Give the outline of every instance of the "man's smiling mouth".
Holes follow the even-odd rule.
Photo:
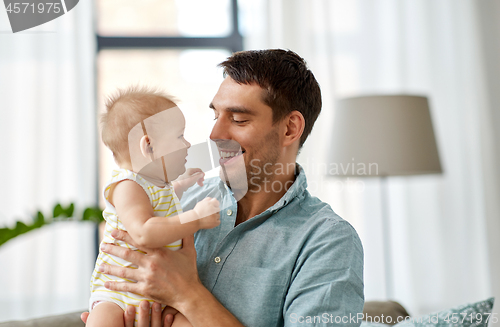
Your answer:
[[[220,157],[223,159],[227,158],[231,158],[239,155],[243,153],[243,151],[220,151]]]
[[[234,159],[242,155],[242,154],[246,152],[243,150],[236,151],[226,150],[219,149],[220,161],[219,159],[220,164],[224,164],[228,163]]]

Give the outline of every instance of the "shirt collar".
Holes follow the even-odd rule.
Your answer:
[[[296,197],[302,194],[306,190],[307,186],[307,180],[303,169],[297,162],[296,165],[295,180],[292,185],[278,202],[277,202],[267,210],[272,211],[276,211],[287,205],[289,203]]]
[[[280,200],[270,207],[267,211],[277,211],[290,202],[296,197],[302,194],[306,190],[307,186],[307,181],[304,170],[298,163],[296,163],[295,180],[291,187],[287,191]],[[221,180],[219,186],[221,190],[223,189],[233,196],[232,190]]]

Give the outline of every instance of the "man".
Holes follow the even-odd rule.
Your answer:
[[[363,252],[360,240],[351,225],[336,215],[329,206],[308,194],[304,171],[295,162],[297,154],[310,132],[321,109],[321,96],[319,86],[303,59],[293,52],[284,50],[261,50],[235,53],[222,64],[225,77],[210,106],[214,111],[216,122],[210,137],[227,158],[221,162],[226,183],[217,178],[207,180],[204,186],[187,191],[183,198],[183,209],[190,209],[203,198],[218,195],[221,203],[221,225],[213,229],[200,231],[194,236],[183,240],[183,249],[175,252],[161,249],[142,249],[147,255],[108,245],[105,251],[137,264],[138,269],[125,269],[113,266],[104,266],[104,272],[137,281],[137,283],[106,283],[109,289],[139,293],[179,310],[193,326],[333,326],[359,326],[362,320],[356,318],[363,308]],[[139,325],[149,325],[147,314],[149,303],[142,303],[138,313]],[[152,312],[151,326],[160,326],[159,306],[155,303]],[[113,234],[117,238],[133,243],[125,231]],[[124,315],[129,324],[135,311],[130,307],[130,312]],[[247,173],[242,176],[238,163],[243,163]],[[166,326],[170,325],[171,315],[165,318]]]

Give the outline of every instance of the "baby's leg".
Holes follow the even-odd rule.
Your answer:
[[[174,317],[173,324],[172,322],[172,327],[192,327],[191,323],[186,319],[187,318],[180,313],[177,313]]]
[[[118,305],[114,303],[110,302],[103,302],[96,305],[91,311],[87,321],[86,327],[97,327],[101,326],[106,327],[124,327],[124,319],[123,321],[124,312],[122,308]]]

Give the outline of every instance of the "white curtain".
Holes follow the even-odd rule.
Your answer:
[[[81,1],[74,9],[51,22],[23,32],[12,34],[5,9],[0,9],[0,144],[2,180],[0,184],[0,226],[12,227],[16,220],[29,222],[38,209],[49,216],[55,203],[68,204],[73,201],[79,209],[96,203],[96,129],[94,83],[95,38],[93,27],[93,1]],[[41,316],[81,309],[87,307],[88,285],[95,253],[93,225],[76,222],[61,222],[21,236],[0,247],[0,295],[0,321]]]
[[[500,100],[490,84],[496,76],[489,71],[491,63],[498,65],[492,51],[499,52],[498,29],[494,32],[491,24],[498,27],[499,6],[486,1],[456,0],[241,0],[242,24],[247,49],[272,48],[288,48],[297,52],[307,60],[321,86],[323,97],[323,111],[298,160],[307,169],[310,192],[331,204],[334,210],[353,224],[361,236],[365,252],[365,295],[367,300],[386,298],[381,231],[380,185],[377,179],[327,179],[324,175],[328,138],[334,117],[336,98],[353,95],[404,93],[428,96],[444,173],[440,175],[390,178],[389,187],[394,299],[404,305],[413,316],[485,299],[493,295],[500,296],[500,248],[498,240],[500,211],[497,203],[500,196],[498,142],[494,123],[500,121],[491,100]],[[485,15],[489,15],[490,26],[485,26]]]

